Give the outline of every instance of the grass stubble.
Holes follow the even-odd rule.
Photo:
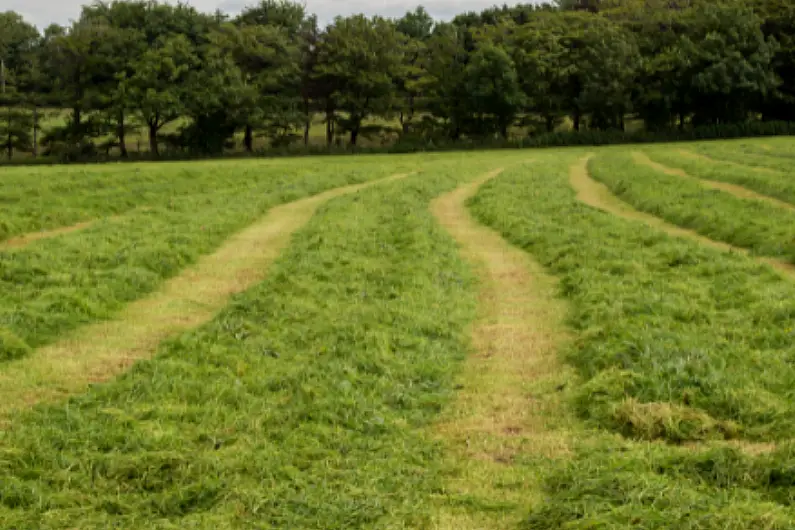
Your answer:
[[[465,205],[484,183],[499,175],[499,169],[434,200],[431,208],[437,220],[456,240],[464,257],[477,273],[479,280],[479,317],[472,327],[473,352],[466,361],[458,382],[456,398],[440,420],[437,432],[448,448],[451,473],[432,525],[436,529],[498,529],[515,527],[532,507],[544,501],[540,478],[551,462],[568,455],[568,433],[562,392],[570,382],[571,372],[561,365],[558,349],[568,339],[563,324],[565,307],[557,297],[557,285],[527,254],[509,245],[498,234],[474,221]]]

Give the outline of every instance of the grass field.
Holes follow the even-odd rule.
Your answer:
[[[346,528],[517,529],[600,528],[795,529],[795,192],[788,163],[795,155],[795,139],[780,138],[709,143],[580,149],[123,165],[0,169],[0,513],[0,527],[17,529],[126,528]]]

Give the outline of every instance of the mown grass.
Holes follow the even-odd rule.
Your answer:
[[[626,150],[604,150],[590,160],[589,169],[593,178],[605,184],[616,195],[637,209],[659,217],[671,223],[690,229],[712,239],[750,250],[759,255],[785,259],[790,262],[795,261],[795,211],[781,208],[760,200],[739,198],[724,191],[709,189],[694,180],[678,176],[673,176],[634,161],[630,152]]]
[[[561,280],[561,293],[571,304],[570,324],[578,337],[567,356],[586,382],[575,393],[574,408],[588,424],[616,432],[578,441],[576,455],[546,480],[547,501],[528,516],[524,528],[689,528],[694,529],[791,528],[795,513],[791,506],[795,450],[786,441],[793,436],[795,372],[792,365],[795,345],[792,327],[794,286],[748,258],[709,249],[689,240],[676,239],[643,224],[621,219],[578,203],[568,183],[568,168],[583,154],[558,152],[543,156],[536,171],[510,170],[488,185],[470,202],[476,217],[534,256]],[[780,442],[769,454],[753,455],[740,443],[735,447],[726,445],[725,438]],[[678,446],[686,442],[700,442],[701,446]]]
[[[81,231],[33,243],[24,248],[0,251],[0,362],[25,356],[31,348],[47,344],[80,325],[110,317],[126,303],[141,297],[203,255],[213,251],[231,234],[264,215],[270,207],[310,195],[337,186],[362,182],[382,177],[407,167],[398,157],[389,165],[374,157],[371,163],[363,160],[304,166],[296,163],[289,167],[251,164],[210,165],[206,169],[220,181],[205,191],[195,187],[193,194],[167,196],[167,177],[155,186],[166,204],[132,212],[120,218],[97,223]],[[235,172],[239,166],[249,173],[238,182]],[[139,192],[130,184],[126,196],[137,197]],[[91,190],[75,191],[75,196],[90,196]],[[189,173],[203,166],[199,164],[183,170]],[[123,180],[113,185],[123,192]],[[57,181],[58,170],[52,168],[53,180]],[[175,178],[175,188],[179,189],[180,176]],[[173,166],[176,174],[181,172],[178,166]]]
[[[795,145],[792,138],[766,138],[762,141],[743,140],[728,142],[702,143],[694,145],[693,148],[704,155],[751,167],[777,171],[790,175],[795,172],[792,165],[792,160],[795,156]]]
[[[560,162],[547,161],[541,172],[510,171],[485,187],[472,203],[478,218],[502,232],[508,239],[526,249],[561,278],[563,294],[575,304],[571,322],[581,336],[569,358],[588,381],[582,390],[579,408],[583,415],[598,424],[634,437],[678,441],[742,437],[754,439],[785,438],[793,434],[791,389],[795,379],[795,369],[791,365],[795,342],[792,326],[794,285],[776,276],[770,269],[744,257],[720,252],[687,240],[679,240],[639,223],[628,222],[579,204],[565,179],[571,157],[559,156]]]
[[[164,163],[116,164],[84,166],[48,166],[3,168],[0,178],[0,241],[25,233],[62,227],[85,221],[125,213],[140,207],[166,207],[180,198],[198,194],[228,193],[234,190],[257,193],[264,179],[282,178],[280,185],[289,186],[289,179],[299,179],[330,170],[339,172],[352,167],[351,161],[317,159],[298,164],[283,160],[275,161],[252,160],[213,162],[197,162],[189,164]]]
[[[441,448],[426,428],[451,395],[456,368],[467,352],[466,326],[475,315],[475,292],[470,275],[451,239],[435,224],[427,205],[432,197],[492,167],[498,157],[482,157],[476,161],[454,158],[425,169],[428,173],[328,202],[275,264],[267,281],[243,294],[209,324],[166,343],[152,360],[138,363],[128,374],[58,406],[41,406],[13,418],[0,441],[0,520],[14,528],[421,528],[430,517],[430,498],[441,486]]]
[[[791,163],[783,161],[779,164],[772,157],[765,155],[756,155],[744,152],[733,143],[706,143],[686,144],[678,147],[668,146],[661,148],[649,148],[643,149],[652,160],[667,166],[683,170],[691,176],[698,178],[739,185],[767,196],[795,205],[795,183],[792,178],[795,173]],[[698,154],[705,155],[711,159],[698,158]]]

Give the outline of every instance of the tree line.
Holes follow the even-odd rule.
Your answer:
[[[459,15],[451,21],[435,21],[422,6],[398,19],[360,16],[339,17],[325,27],[300,4],[285,0],[263,0],[232,17],[220,12],[204,13],[184,4],[124,0],[90,4],[67,26],[51,25],[41,32],[14,12],[0,13],[0,49],[3,114],[0,118],[0,146],[11,156],[16,150],[37,153],[41,144],[48,154],[79,157],[111,149],[127,157],[130,130],[145,128],[153,156],[165,149],[216,155],[239,141],[245,150],[253,150],[258,136],[275,147],[309,142],[312,122],[322,116],[327,145],[342,141],[355,146],[360,138],[391,134],[403,142],[433,142],[543,135],[568,122],[575,131],[624,130],[628,119],[640,122],[647,132],[759,121],[795,121],[795,5],[789,0],[561,0],[554,4],[505,6]],[[42,108],[69,109],[65,121],[40,131]]]

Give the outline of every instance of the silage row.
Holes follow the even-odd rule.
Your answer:
[[[790,161],[776,159],[772,156],[745,152],[741,143],[729,142],[708,143],[701,143],[647,148],[646,151],[651,159],[666,166],[683,170],[689,175],[698,178],[738,185],[795,206],[795,169]],[[688,151],[709,157],[709,159],[688,156]]]
[[[14,418],[0,443],[0,520],[17,528],[219,528],[252,527],[304,528],[419,527],[428,522],[431,499],[442,483],[440,449],[423,428],[434,419],[453,391],[453,376],[467,349],[466,326],[475,314],[475,288],[452,240],[436,225],[427,207],[431,198],[494,167],[496,156],[440,164],[402,182],[380,186],[329,202],[297,236],[263,283],[236,298],[213,322],[163,345],[155,359],[137,364],[131,372],[61,406],[43,406]]]
[[[795,211],[779,207],[764,201],[737,197],[724,191],[708,189],[696,180],[670,174],[634,161],[631,153],[626,150],[604,150],[590,160],[589,169],[594,179],[605,184],[616,195],[638,210],[654,215],[674,224],[691,229],[708,238],[749,250],[758,255],[782,259],[791,263],[795,261]],[[704,174],[696,173],[692,176],[707,178]],[[710,180],[718,180],[714,175],[710,175]]]
[[[236,163],[226,164],[224,176],[216,172],[213,177],[228,185],[168,198],[168,203],[145,210],[137,210],[121,218],[97,223],[81,231],[31,243],[24,248],[0,251],[0,363],[27,355],[31,349],[49,343],[78,326],[111,317],[125,304],[153,291],[165,280],[215,249],[233,233],[263,216],[269,208],[339,186],[363,182],[386,176],[406,166],[399,161],[391,165],[348,161],[319,167],[294,164],[290,168],[261,166],[258,172],[245,172],[237,181],[235,174]],[[209,165],[204,179],[211,178],[219,167]],[[54,168],[52,180],[58,180],[60,169]],[[135,196],[135,187],[131,186],[128,193]],[[203,167],[197,163],[189,172]]]
[[[621,219],[578,203],[567,181],[569,167],[580,155],[546,157],[537,168],[509,171],[485,188],[471,203],[475,216],[533,255],[561,279],[562,294],[573,304],[570,322],[579,337],[567,356],[587,382],[576,392],[575,411],[590,424],[624,436],[597,435],[582,442],[576,457],[547,480],[548,503],[529,517],[526,528],[589,528],[602,525],[634,529],[642,521],[644,528],[790,528],[795,512],[791,506],[791,487],[795,482],[795,455],[788,441],[794,434],[795,343],[791,323],[795,314],[795,286],[749,259],[707,248],[688,240],[677,239],[642,224]],[[730,438],[758,441],[747,448],[718,442]],[[681,448],[673,444],[700,442],[702,446]],[[758,443],[779,440],[768,447]]]

